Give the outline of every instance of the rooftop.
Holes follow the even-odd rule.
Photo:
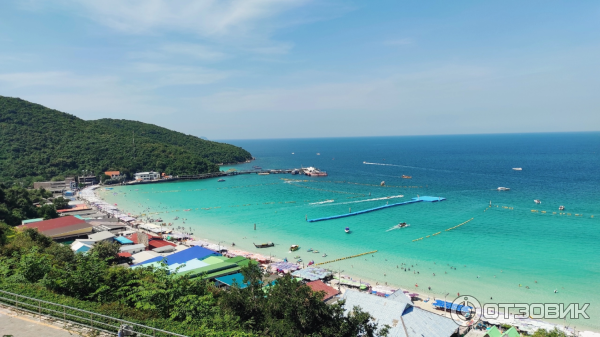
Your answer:
[[[108,239],[116,237],[115,236],[115,235],[107,231],[101,231],[103,232],[99,232],[92,234],[88,235],[89,240],[100,241]]]
[[[314,292],[322,291],[325,292],[325,297],[324,295],[323,301],[326,301],[340,293],[337,289],[331,287],[324,283],[320,280],[315,280],[317,281],[308,282],[306,285],[310,287]]]

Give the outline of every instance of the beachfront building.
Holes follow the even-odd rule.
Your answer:
[[[160,178],[160,174],[157,172],[152,171],[148,172],[145,172],[135,173],[135,180],[138,181],[146,181],[157,180]]]
[[[325,293],[323,300],[325,302],[326,302],[331,299],[338,295],[341,292],[336,289],[330,286],[329,286],[320,280],[316,280],[316,281],[307,282],[306,285],[310,287],[314,292],[318,292],[321,291]]]
[[[29,223],[14,227],[18,230],[24,230],[27,228],[36,228],[40,233],[55,239],[61,239],[85,236],[92,233],[92,225],[83,220],[73,216],[65,216],[54,219]]]
[[[376,323],[380,326],[387,324],[390,328],[388,336],[407,337],[427,336],[430,337],[450,337],[457,331],[458,325],[451,319],[423,309],[414,306],[411,302],[406,300],[406,296],[382,297],[353,290],[349,290],[344,293],[343,298],[346,301],[345,306],[346,314],[350,314],[354,306],[360,306],[366,312],[370,313]]]
[[[105,175],[110,176],[111,179],[116,179],[120,177],[120,171],[108,171],[104,172]]]
[[[113,242],[115,238],[115,235],[110,232],[106,231],[102,231],[92,234],[88,235],[88,239],[93,241],[96,243],[102,241]]]

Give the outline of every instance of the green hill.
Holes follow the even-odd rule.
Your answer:
[[[65,176],[78,174],[83,170],[89,170],[97,174],[109,170],[119,170],[126,173],[152,170],[176,175],[205,173],[218,171],[217,163],[241,162],[251,158],[251,154],[239,147],[227,144],[209,141],[153,125],[135,121],[106,119],[86,121],[72,115],[19,99],[0,96],[0,180],[6,181],[15,180],[37,181],[53,179],[58,180]],[[135,132],[135,151],[133,145],[133,132]]]

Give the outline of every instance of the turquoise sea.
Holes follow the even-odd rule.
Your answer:
[[[251,163],[221,168],[243,170],[258,165],[265,169],[294,168],[314,166],[327,171],[330,176],[317,178],[288,175],[243,175],[227,177],[224,183],[215,179],[121,187],[101,192],[102,197],[133,214],[156,212],[167,222],[190,227],[197,237],[236,245],[240,249],[291,258],[299,254],[304,261],[320,262],[376,250],[374,254],[324,265],[341,273],[372,282],[388,283],[418,292],[454,299],[457,293],[473,295],[483,302],[590,303],[588,320],[566,321],[572,326],[600,331],[600,162],[600,133],[558,133],[487,135],[255,140],[228,141],[249,150],[257,160]],[[418,195],[444,197],[446,201],[433,203],[425,202],[395,207],[341,219],[310,223],[304,220],[345,213],[408,200]],[[251,242],[260,243],[274,241],[277,247],[256,250]],[[411,227],[386,231],[400,222],[407,222]],[[291,244],[300,244],[300,252],[287,253]],[[445,230],[472,218],[470,222],[450,231]],[[410,272],[396,267],[403,263],[409,266]],[[307,253],[308,248],[319,250],[319,254]],[[510,191],[497,191],[500,186],[509,187]],[[561,204],[566,208],[563,215],[558,209]],[[344,227],[350,227],[351,235],[344,232]]]

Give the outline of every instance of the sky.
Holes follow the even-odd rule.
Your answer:
[[[600,131],[600,1],[467,1],[207,0],[109,0],[95,1],[65,0],[6,0],[0,2],[0,95],[20,98],[87,119],[112,118],[136,120],[211,139],[297,138],[543,132]]]

